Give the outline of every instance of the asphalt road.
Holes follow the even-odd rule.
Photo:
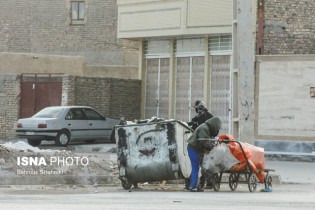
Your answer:
[[[260,192],[263,186],[258,186],[257,192],[250,193],[246,185],[240,185],[234,193],[227,186],[222,186],[220,191],[216,192],[209,190],[200,193],[183,191],[182,185],[149,185],[140,185],[141,189],[124,190],[119,186],[93,187],[69,187],[61,186],[57,187],[37,186],[2,187],[0,190],[0,209],[47,210],[82,210],[115,210],[119,209],[140,210],[185,210],[234,209],[240,209],[244,210],[249,209],[300,209],[315,209],[315,185],[311,184],[283,184],[273,186],[273,192]]]
[[[264,209],[315,209],[315,180],[313,176],[315,173],[315,162],[268,161],[266,161],[266,168],[275,169],[274,173],[280,175],[283,184],[274,184],[272,192],[260,192],[264,187],[262,184],[258,185],[256,193],[250,193],[246,184],[240,184],[234,193],[231,191],[227,184],[222,184],[220,192],[215,192],[211,189],[201,193],[196,193],[188,192],[183,189],[183,185],[147,184],[141,184],[139,189],[123,190],[121,185],[93,186],[39,185],[12,185],[10,186],[0,185],[0,210],[15,209],[50,210],[54,209],[63,210],[87,210],[115,210],[119,209],[142,210],[158,209],[167,210],[173,210],[234,209],[250,210],[255,209],[259,210]],[[82,152],[88,152],[107,151],[115,145],[101,143],[88,145],[84,144],[78,144],[68,149]],[[43,145],[43,148],[51,148],[51,146]]]

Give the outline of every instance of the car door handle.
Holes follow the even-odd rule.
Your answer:
[[[68,125],[69,126],[71,126],[70,122]]]
[[[92,126],[94,124],[90,123],[89,125]]]

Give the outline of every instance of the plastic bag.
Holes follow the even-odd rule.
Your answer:
[[[231,153],[228,146],[224,144],[218,144],[211,150],[209,154],[205,154],[201,165],[203,169],[209,171],[213,173],[217,173],[229,170],[231,170],[229,169],[241,161],[238,161]]]
[[[244,157],[244,155],[241,148],[238,143],[234,142],[228,143],[232,145],[230,149],[233,155],[239,160],[240,160],[240,163],[236,165],[231,168],[231,171],[243,171],[247,170],[247,164],[248,166],[245,156],[248,158],[248,162],[252,170],[255,174],[260,182],[264,182],[264,179],[265,175],[263,169],[264,171],[265,162],[264,153],[264,149],[247,143],[240,143],[242,146],[245,155]]]

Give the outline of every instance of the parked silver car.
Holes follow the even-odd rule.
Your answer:
[[[91,143],[97,139],[109,138],[111,141],[115,141],[111,136],[114,131],[114,126],[119,124],[121,120],[106,118],[90,107],[86,106],[54,106],[52,107],[48,107],[43,109],[30,118],[18,119],[16,132],[18,137],[27,139],[28,143],[33,146],[37,146],[40,145],[42,140],[54,140],[57,146],[67,146],[70,141],[80,140],[84,140]]]

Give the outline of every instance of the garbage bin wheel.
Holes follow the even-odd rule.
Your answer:
[[[256,190],[258,181],[255,174],[254,173],[250,173],[248,180],[248,187],[250,192],[255,192]]]
[[[127,190],[129,190],[131,188],[132,184],[132,183],[127,180],[129,179],[121,179],[121,183],[123,188]]]
[[[272,187],[272,178],[268,173],[265,177],[265,183],[264,181],[265,187],[265,189],[267,189],[271,187]]]
[[[232,191],[235,191],[238,185],[239,173],[236,173],[234,172],[230,174],[229,179],[229,186]]]
[[[215,173],[213,177],[213,188],[215,191],[219,191],[220,189],[220,187],[221,177],[219,173]]]

